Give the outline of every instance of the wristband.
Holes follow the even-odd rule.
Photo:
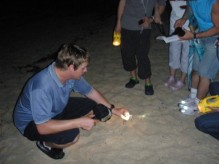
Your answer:
[[[197,39],[196,34],[195,32],[193,35],[194,40],[195,39]]]
[[[112,114],[112,109],[116,107],[112,104],[110,104],[110,108],[108,108]]]
[[[111,112],[113,108],[114,110],[115,106],[112,104],[111,104],[110,108]]]

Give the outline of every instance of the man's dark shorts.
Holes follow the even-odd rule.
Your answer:
[[[78,136],[80,131],[79,130],[78,128],[73,129],[64,131],[59,133],[54,134],[44,135],[39,134],[37,128],[36,129],[36,124],[32,121],[31,121],[26,128],[24,132],[24,136],[33,141],[43,141],[50,142],[58,144],[66,144],[72,142]],[[95,102],[89,99],[85,98],[73,97],[75,98],[70,98],[68,103],[66,107],[63,112],[59,114],[52,119],[56,120],[63,120],[79,118],[89,113],[93,108],[96,104]]]

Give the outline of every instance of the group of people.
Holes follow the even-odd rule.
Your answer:
[[[68,43],[62,45],[57,52],[57,57],[55,61],[47,67],[30,78],[25,85],[17,101],[13,115],[15,125],[22,135],[32,141],[36,141],[36,145],[42,152],[54,159],[59,159],[63,158],[65,154],[63,149],[77,142],[79,138],[80,129],[90,130],[95,126],[98,121],[95,117],[93,110],[98,104],[102,104],[115,115],[122,117],[128,113],[127,108],[119,108],[110,103],[98,90],[94,88],[87,82],[83,76],[87,72],[90,56],[87,50],[74,44]],[[184,36],[180,37],[181,41],[174,42],[170,44],[169,53],[170,61],[169,59],[170,74],[165,85],[175,90],[181,89],[185,85],[185,81],[187,72],[187,64],[189,49],[189,40],[196,39],[200,39],[204,49],[204,53],[201,61],[194,55],[192,82],[190,98],[195,101],[203,98],[207,95],[210,81],[215,78],[219,68],[219,63],[216,52],[214,43],[219,33],[219,0],[195,0],[186,2],[182,0],[169,1],[172,7],[170,33],[172,33],[176,27],[183,27],[185,32]],[[144,95],[154,95],[154,89],[151,80],[151,64],[148,55],[150,48],[150,37],[152,28],[151,23],[153,22],[161,24],[161,14],[165,11],[166,0],[120,0],[118,6],[117,19],[114,31],[121,33],[121,53],[124,70],[130,72],[130,79],[125,85],[126,88],[132,88],[139,83],[139,78],[145,82]],[[188,10],[192,10],[198,24],[199,31],[191,32],[188,27]],[[199,118],[196,122],[197,128],[202,130],[202,120],[207,120]],[[71,92],[78,92],[86,97],[70,97]],[[181,76],[179,80],[176,79],[176,70],[181,68]],[[219,135],[218,131],[214,136]],[[185,8],[179,6],[186,6],[186,10]]]

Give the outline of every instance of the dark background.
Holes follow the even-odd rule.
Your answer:
[[[77,14],[95,12],[103,14],[110,12],[110,13],[114,11],[117,7],[119,0],[63,0],[59,1],[45,0],[40,0],[18,1],[4,0],[0,2],[0,18],[3,19],[7,17],[8,18],[14,18],[28,16],[45,13],[56,14],[67,14],[65,13],[72,14]]]
[[[2,0],[0,3],[0,20],[3,21],[6,19],[17,19],[27,17],[34,17],[44,15],[44,16],[53,15],[79,15],[85,13],[95,13],[101,15],[104,17],[108,15],[114,14],[117,10],[117,8],[119,0],[63,0],[59,1],[47,0],[16,0],[18,1],[12,0]],[[169,10],[169,4],[168,4],[166,9]]]

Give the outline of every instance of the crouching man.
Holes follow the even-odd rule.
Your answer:
[[[28,80],[19,97],[16,104],[13,115],[14,123],[21,134],[30,140],[35,141],[38,148],[47,155],[54,159],[60,159],[64,157],[63,148],[67,147],[77,142],[79,135],[79,129],[91,130],[98,120],[93,118],[95,117],[93,110],[98,104],[103,104],[105,108],[107,108],[109,112],[109,119],[111,112],[117,116],[121,116],[128,112],[128,110],[124,108],[116,108],[99,92],[88,83],[83,76],[87,71],[87,65],[88,67],[90,57],[88,52],[84,49],[76,45],[69,43],[71,44],[63,44],[57,52],[57,57],[55,61],[47,67],[36,74]],[[77,92],[85,97],[70,97],[72,92]]]

